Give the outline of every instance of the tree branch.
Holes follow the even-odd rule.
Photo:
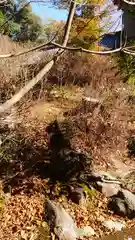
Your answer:
[[[135,55],[135,51],[128,50],[134,48],[135,48],[135,46],[125,47],[121,47],[113,50],[103,51],[89,50],[84,48],[78,47],[69,47],[67,46],[65,47],[59,44],[52,41],[50,44],[54,45],[54,46],[65,50],[74,51],[78,51],[94,54],[101,55],[105,55],[115,53],[122,51],[127,54],[131,55]]]
[[[122,47],[120,48],[114,49],[116,50],[101,51],[89,50],[84,48],[78,47],[67,47],[66,45],[66,47],[54,42],[49,43],[57,47],[65,50],[76,51],[80,51],[88,53],[97,54],[101,55],[114,53],[121,51]]]
[[[123,2],[129,5],[135,5],[135,2],[133,2],[126,0],[122,0]]]
[[[33,51],[41,49],[46,46],[50,44],[52,42],[50,41],[46,43],[44,43],[36,47],[31,48],[27,50],[22,51],[17,53],[11,54],[13,53],[9,54],[0,55],[0,58],[8,58],[20,56]]]
[[[135,51],[127,50],[126,48],[121,50],[123,51],[123,52],[130,55],[135,56]]]

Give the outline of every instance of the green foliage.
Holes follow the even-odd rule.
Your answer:
[[[96,196],[97,196],[98,192],[94,189],[90,189],[86,184],[81,184],[82,188],[83,187],[85,192],[87,193],[90,198],[91,199]]]
[[[135,70],[134,66],[135,62],[135,56],[123,53],[124,52],[121,52],[116,55],[116,60],[118,64],[119,69],[124,80],[124,82],[126,82],[131,85],[135,85]],[[132,39],[126,43],[128,44],[126,45],[130,46],[134,46],[135,42],[135,40],[133,39]]]
[[[100,32],[100,29],[98,25],[98,18],[94,17],[94,18],[92,17],[89,21],[87,18],[77,17],[74,23],[71,35],[72,40],[72,44],[73,43],[77,45],[80,45],[88,49],[92,48],[91,47],[91,44],[93,44],[99,36]]]
[[[25,23],[27,26],[27,38],[31,40],[31,41],[35,41],[37,38],[42,32],[43,28],[41,23],[41,19],[36,15],[34,13],[30,13],[28,17],[25,21]]]
[[[44,239],[49,240],[50,240],[50,229],[47,223],[45,222],[43,222],[42,225],[37,228],[38,232],[37,237],[36,236],[35,240],[46,240]]]
[[[135,61],[135,57],[131,55],[125,54],[121,52],[122,53],[118,53],[116,58],[118,65],[119,68],[122,76],[125,82],[127,82],[132,85],[134,85],[135,83],[135,70],[134,65]]]
[[[4,22],[4,15],[2,11],[0,9],[0,28]]]
[[[24,8],[15,15],[15,21],[19,23],[20,23],[28,18],[30,13],[31,13],[31,7],[28,6]]]
[[[135,74],[134,74],[130,75],[130,77],[128,79],[128,84],[131,85],[135,85]]]
[[[8,36],[12,37],[14,33],[18,33],[20,30],[20,25],[17,23],[13,21],[10,21],[6,23],[3,30],[4,34],[8,35]]]
[[[18,1],[14,1],[10,0],[8,6],[2,5],[4,6],[0,6],[0,29],[1,33],[5,34],[11,37],[15,35],[16,35],[17,39],[20,40],[28,40],[35,41],[42,32],[43,26],[40,18],[32,12],[32,8],[30,4],[28,4],[25,8],[21,7],[27,3],[19,0]]]

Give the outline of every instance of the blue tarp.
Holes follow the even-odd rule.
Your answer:
[[[99,45],[103,46],[110,49],[115,49],[120,47],[120,37],[121,33],[119,32],[117,33],[112,35],[110,34],[105,34],[101,40],[100,39]]]

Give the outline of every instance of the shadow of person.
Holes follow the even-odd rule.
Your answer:
[[[60,123],[56,120],[50,124],[46,129],[47,132],[49,137],[49,141],[48,146],[50,150],[51,155],[50,170],[50,178],[52,182],[60,181],[61,182],[69,182],[75,179],[77,180],[81,174],[85,172],[88,167],[90,169],[91,164],[91,160],[83,153],[78,152],[71,147],[70,139],[68,135],[69,135],[67,131],[66,133],[65,130],[60,127]],[[68,131],[68,127],[66,130]]]

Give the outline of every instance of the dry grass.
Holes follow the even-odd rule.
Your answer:
[[[105,87],[106,86],[109,88],[114,86],[115,83],[119,81],[118,69],[116,67],[114,62],[111,58],[111,57],[98,56],[94,56],[80,53],[67,53],[67,51],[64,55],[58,62],[50,73],[50,80],[52,83],[67,84],[67,85],[71,83],[76,85],[83,86],[86,84],[92,84],[93,88],[97,88],[95,87],[100,84],[100,89]]]
[[[90,102],[80,104],[76,109],[72,110],[69,114],[69,121],[74,121],[75,131],[74,129],[75,135],[73,139],[72,139],[74,147],[80,148],[81,150],[86,149],[87,151],[91,151],[93,156],[95,160],[95,164],[103,166],[108,168],[111,163],[111,155],[113,155],[116,159],[119,158],[124,161],[128,157],[127,144],[127,140],[131,133],[131,125],[129,124],[132,119],[134,115],[135,111],[134,107],[129,105],[126,100],[124,102],[120,97],[119,99],[113,98],[115,96],[110,97],[105,99],[100,107],[96,106],[94,107]]]
[[[1,60],[0,69],[0,87],[1,91],[0,96],[0,102],[4,103],[3,102],[10,98],[19,90],[31,79],[38,73],[45,63],[51,59],[52,55],[51,53],[47,53],[38,51],[40,52],[31,52],[27,54],[17,57],[15,57],[7,59],[3,59]],[[0,36],[0,54],[15,53],[19,52],[31,47],[32,46],[23,45],[19,43],[15,43],[10,40],[7,36]],[[26,101],[32,101],[35,97],[37,100],[39,93],[40,95],[40,90],[42,87],[42,82],[38,84],[37,85],[33,90],[25,96],[24,101],[21,101],[21,104]]]

